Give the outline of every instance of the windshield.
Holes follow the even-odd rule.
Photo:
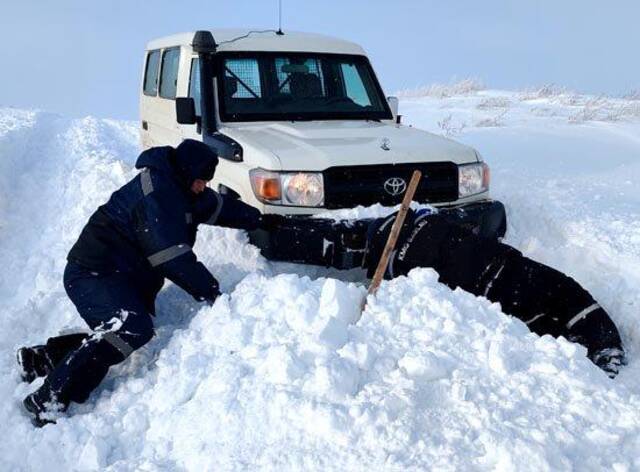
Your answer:
[[[361,56],[297,53],[245,53],[222,57],[219,74],[225,78],[219,86],[220,113],[222,121],[250,121],[336,119],[392,119],[389,107],[367,59]]]

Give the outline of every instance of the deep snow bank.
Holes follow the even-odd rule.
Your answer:
[[[138,152],[135,124],[92,119],[72,120],[40,112],[0,109],[0,376],[0,420],[0,462],[6,470],[110,469],[114,470],[363,469],[566,470],[573,468],[631,470],[640,467],[640,320],[640,220],[638,215],[640,164],[639,123],[630,118],[615,122],[569,120],[579,112],[557,98],[473,90],[464,96],[415,98],[402,102],[407,122],[477,145],[494,170],[494,195],[507,203],[510,220],[508,240],[530,255],[570,273],[594,293],[621,326],[632,362],[614,382],[585,360],[581,347],[528,333],[523,324],[502,314],[498,306],[460,291],[453,292],[437,283],[434,271],[423,269],[384,285],[358,323],[353,323],[363,288],[356,283],[363,275],[266,262],[239,231],[203,228],[196,250],[228,293],[211,308],[202,308],[174,287],[166,287],[159,300],[158,337],[112,373],[88,404],[74,407],[68,420],[35,431],[20,412],[19,401],[36,386],[20,385],[13,359],[13,349],[24,343],[39,342],[65,328],[82,326],[60,284],[65,255],[89,214],[134,173],[131,166]]]
[[[634,351],[640,347],[640,190],[640,101],[582,96],[557,87],[544,87],[540,90],[516,93],[493,91],[475,91],[443,99],[426,96],[404,100],[402,107],[408,123],[474,145],[492,166],[492,195],[506,204],[509,222],[506,240],[531,257],[568,273],[593,293],[622,328],[623,340]]]

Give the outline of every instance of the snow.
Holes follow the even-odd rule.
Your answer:
[[[475,146],[492,167],[492,195],[506,204],[510,224],[506,240],[534,258],[568,273],[592,292],[619,325],[631,363],[612,381],[586,359],[584,348],[564,340],[530,334],[523,323],[502,313],[498,304],[440,285],[432,269],[419,269],[383,285],[362,314],[359,309],[365,292],[362,271],[341,271],[266,262],[241,231],[202,227],[195,250],[221,283],[224,294],[211,308],[196,303],[174,286],[167,285],[158,299],[157,337],[112,372],[86,405],[75,405],[58,424],[35,430],[19,407],[23,397],[38,386],[20,383],[13,352],[21,345],[39,343],[65,329],[85,329],[61,286],[65,256],[91,212],[134,174],[133,163],[139,150],[135,123],[87,118],[74,120],[40,111],[0,109],[0,397],[0,462],[3,470],[536,470],[639,470],[640,466],[640,119],[637,100],[579,96],[555,87],[522,92],[493,91],[466,84],[455,88],[433,87],[402,94],[401,107],[405,122]],[[344,211],[339,217],[383,215],[390,210],[379,207]]]
[[[315,218],[331,219],[337,221],[344,220],[369,219],[385,217],[399,210],[401,205],[399,204],[392,207],[387,207],[380,204],[376,204],[366,207],[360,205],[353,208],[345,209],[329,210],[323,211],[313,216]],[[434,213],[438,211],[436,207],[423,203],[412,201],[409,207],[415,210],[427,210]]]

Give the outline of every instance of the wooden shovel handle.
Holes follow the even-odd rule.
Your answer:
[[[415,170],[413,174],[405,194],[399,211],[396,217],[385,246],[378,264],[368,291],[368,295],[375,294],[383,278],[385,272],[387,268],[390,256],[395,246],[411,202],[413,199],[422,175],[419,170]]]

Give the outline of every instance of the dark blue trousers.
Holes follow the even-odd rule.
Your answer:
[[[123,361],[133,352],[146,344],[154,335],[152,316],[154,312],[154,299],[159,288],[142,283],[135,273],[111,273],[103,274],[92,271],[69,261],[64,274],[64,286],[69,297],[76,307],[80,315],[93,331],[87,336],[70,335],[50,339],[46,345],[55,349],[59,360],[38,391],[38,395],[44,401],[54,401],[66,407],[72,401],[80,403],[84,402],[107,374],[109,367]]]

